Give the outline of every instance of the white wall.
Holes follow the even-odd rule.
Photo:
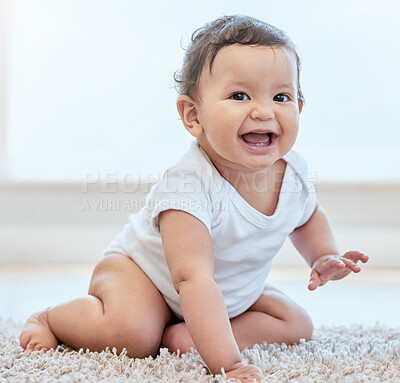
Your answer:
[[[5,160],[6,138],[6,106],[5,102],[6,90],[6,58],[5,54],[6,48],[6,38],[5,33],[6,29],[5,24],[5,5],[3,0],[0,0],[0,179],[5,177]]]
[[[0,184],[0,268],[2,263],[68,262],[89,263],[97,262],[103,250],[122,229],[130,213],[137,211],[144,199],[150,185],[145,183],[139,185],[116,183],[105,184],[93,183],[83,187],[80,183],[72,184],[4,184]],[[396,207],[400,206],[400,185],[317,185],[317,194],[319,202],[329,214],[341,251],[359,249],[368,253],[370,260],[366,267],[371,268],[400,268],[400,216]],[[275,259],[275,265],[284,266],[304,266],[305,262],[293,247],[288,240]]]
[[[333,2],[312,0],[258,1],[154,0],[150,1],[114,0],[0,0],[4,6],[6,41],[0,40],[0,56],[6,51],[5,66],[0,67],[0,81],[6,78],[5,104],[5,122],[0,118],[0,138],[4,143],[4,124],[7,130],[7,168],[9,176],[15,180],[46,181],[81,181],[87,173],[104,175],[109,171],[119,174],[159,172],[178,158],[191,138],[182,128],[175,107],[176,93],[173,87],[172,75],[179,67],[184,53],[179,44],[186,46],[194,29],[223,14],[241,13],[260,18],[285,30],[298,46],[303,62],[302,85],[307,103],[302,115],[301,132],[296,147],[309,161],[311,171],[316,173],[317,182],[400,182],[400,139],[398,97],[400,87],[399,66],[400,3],[395,0],[368,1],[364,0],[338,0]]]
[[[400,3],[395,0],[338,0],[334,2],[312,0],[258,1],[218,0],[156,0],[139,2],[131,0],[0,0],[0,181],[0,255],[0,262],[96,262],[103,248],[125,224],[129,210],[113,210],[112,206],[88,213],[81,210],[83,199],[105,202],[127,198],[126,194],[105,194],[97,188],[90,196],[81,193],[81,183],[89,180],[113,181],[128,174],[128,181],[154,182],[162,171],[180,157],[191,139],[182,127],[175,109],[176,94],[172,78],[174,71],[179,68],[184,52],[180,45],[186,46],[194,29],[224,14],[247,14],[267,21],[285,30],[297,45],[303,61],[302,86],[307,102],[302,114],[301,131],[295,148],[308,159],[311,176],[320,187],[318,198],[331,215],[341,249],[360,248],[370,253],[372,267],[400,267],[398,253],[400,233],[400,221],[396,212],[400,202],[400,117],[398,105],[399,75]],[[282,265],[298,265],[304,263],[287,244],[276,262]],[[144,196],[140,193],[127,197],[138,202]]]

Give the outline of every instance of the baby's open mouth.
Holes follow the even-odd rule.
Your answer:
[[[268,146],[276,140],[277,135],[271,132],[269,133],[259,133],[249,132],[251,133],[247,133],[240,136],[242,140],[246,143],[250,145],[261,146]]]

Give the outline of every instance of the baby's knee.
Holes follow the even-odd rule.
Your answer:
[[[312,337],[314,327],[311,318],[307,312],[303,309],[299,307],[294,314],[291,319],[290,323],[292,343],[299,343],[300,339],[304,339],[307,341],[311,339]]]
[[[174,325],[170,326],[165,329],[162,341],[162,347],[167,347],[172,354],[174,352],[177,353],[179,349],[180,354],[191,352],[193,347],[194,350],[195,346],[185,323],[181,322]]]
[[[109,347],[116,347],[119,353],[124,347],[127,351],[127,356],[134,358],[141,358],[149,356],[155,356],[159,349],[161,341],[162,333],[153,322],[152,320],[141,320],[138,318],[116,318],[109,318],[105,321],[102,336],[104,336],[106,342]]]

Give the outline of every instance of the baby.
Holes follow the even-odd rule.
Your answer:
[[[167,171],[147,196],[145,207],[130,217],[123,230],[109,246],[94,271],[87,296],[36,313],[28,319],[20,337],[21,346],[27,350],[46,350],[57,347],[60,341],[73,347],[98,351],[114,347],[120,352],[125,348],[129,357],[143,357],[157,354],[160,346],[183,353],[195,347],[213,374],[219,374],[223,368],[228,378],[244,381],[263,378],[260,369],[242,362],[240,351],[255,344],[276,342],[290,344],[311,338],[313,330],[312,320],[304,310],[281,291],[265,282],[271,268],[272,261],[288,236],[312,269],[308,289],[313,290],[331,280],[341,279],[352,272],[360,272],[357,261],[367,262],[368,257],[360,251],[339,252],[326,214],[317,202],[314,189],[307,179],[306,162],[292,149],[298,132],[300,115],[304,102],[299,82],[299,58],[293,43],[282,31],[264,22],[245,16],[225,16],[207,24],[194,33],[177,79],[180,93],[177,106],[183,125],[195,139],[180,161]]]

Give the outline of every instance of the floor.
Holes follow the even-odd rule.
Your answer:
[[[398,304],[400,293],[400,270],[380,269],[365,269],[357,275],[351,275],[340,281],[331,282],[313,292],[308,291],[307,287],[309,270],[305,268],[273,268],[269,281],[279,288],[304,307],[309,313],[313,319],[315,327],[323,325],[349,325],[354,324],[373,325],[377,323],[393,327],[400,327],[400,309]],[[22,323],[32,313],[42,309],[86,294],[89,283],[93,265],[62,264],[6,265],[0,265],[0,317],[9,318]]]

